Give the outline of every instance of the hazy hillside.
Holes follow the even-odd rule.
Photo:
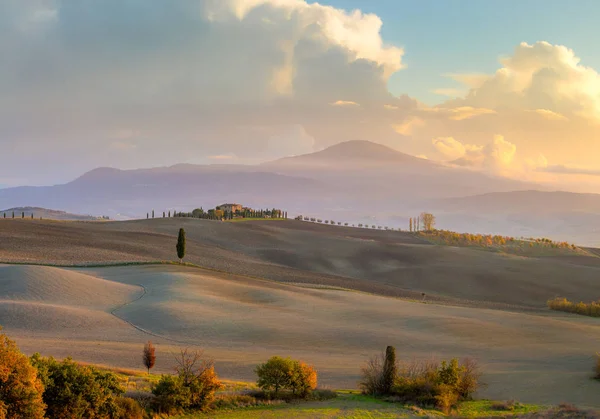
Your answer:
[[[16,218],[20,218],[24,212],[26,218],[30,218],[32,214],[36,219],[40,218],[54,220],[76,220],[80,221],[91,220],[98,220],[99,217],[87,215],[74,214],[63,211],[37,207],[15,207],[0,211],[0,217],[4,217],[8,218],[12,216],[13,211]]]
[[[471,170],[448,166],[401,153],[379,144],[366,141],[348,141],[315,153],[286,158],[258,165],[199,165],[183,164],[167,167],[132,170],[105,168],[95,169],[64,185],[0,189],[0,207],[31,206],[64,209],[69,212],[109,216],[113,218],[144,218],[149,211],[189,211],[200,206],[208,208],[231,200],[255,207],[284,207],[291,215],[303,214],[345,222],[379,224],[408,228],[408,218],[416,216],[422,211],[432,211],[438,216],[438,228],[499,234],[547,236],[586,245],[600,245],[595,226],[600,225],[600,195],[536,191],[531,184],[488,176]]]

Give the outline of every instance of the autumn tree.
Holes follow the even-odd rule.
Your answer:
[[[184,408],[204,409],[213,401],[216,391],[222,388],[222,384],[218,378],[214,368],[214,362],[203,358],[203,351],[191,351],[183,348],[176,357],[176,376],[168,375],[163,375],[152,391],[156,399],[159,413],[169,413]]]
[[[180,228],[176,247],[178,258],[180,259],[180,263],[182,263],[183,258],[185,257],[186,247],[186,236],[184,228]]]
[[[148,375],[150,370],[150,369],[154,367],[156,359],[155,351],[155,347],[152,345],[151,341],[149,341],[145,344],[143,352],[143,362],[148,371]]]
[[[413,220],[411,216],[409,219],[409,231],[412,232],[413,232]]]
[[[435,223],[435,217],[433,214],[424,212],[419,217],[424,230],[427,231],[431,231],[434,229]]]
[[[0,418],[12,419],[26,418],[31,419],[44,419],[46,406],[42,398],[44,387],[42,382],[38,376],[36,368],[31,365],[28,358],[20,352],[15,342],[11,340],[0,330]]]
[[[293,365],[290,380],[290,387],[293,393],[302,397],[307,397],[313,389],[314,390],[317,386],[317,373],[313,366],[307,364],[301,361],[293,361]]]

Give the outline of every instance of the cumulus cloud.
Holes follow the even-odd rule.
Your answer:
[[[458,159],[465,156],[466,152],[466,147],[460,142],[451,137],[442,137],[431,140],[434,146],[445,158],[452,160]]]
[[[419,117],[411,116],[406,119],[403,123],[399,124],[392,124],[393,129],[398,133],[402,135],[408,136],[412,134],[415,129],[424,125],[425,125],[425,121]]]
[[[464,99],[458,99],[455,103],[471,106],[488,108],[497,110],[502,109],[541,109],[569,117],[573,115],[600,121],[600,75],[593,69],[580,64],[580,58],[576,56],[573,50],[561,45],[553,45],[547,42],[539,42],[532,44],[522,43],[516,47],[512,56],[500,60],[502,67],[493,75],[480,79],[475,83],[467,77],[463,79],[472,90]]]
[[[465,144],[458,140],[452,137],[442,137],[433,139],[432,144],[437,151],[444,159],[449,160],[452,164],[477,168],[499,174],[504,174],[504,171],[512,166],[514,162],[517,149],[515,145],[508,141],[501,135],[495,135],[492,140],[484,145]]]
[[[274,126],[274,130],[294,130],[300,125],[320,148],[345,139],[370,139],[391,144],[398,135],[389,125],[406,117],[407,111],[417,106],[411,98],[392,96],[387,89],[387,79],[402,67],[403,48],[383,44],[380,33],[383,22],[376,15],[344,10],[300,0],[211,0],[135,1],[105,0],[97,2],[27,0],[0,2],[0,53],[12,59],[0,61],[0,134],[5,148],[26,147],[56,154],[57,170],[70,170],[73,176],[85,169],[107,164],[119,166],[175,164],[196,155],[198,160],[240,149],[252,157],[271,156],[274,149],[271,137],[252,127]],[[114,127],[134,127],[145,134],[137,139],[136,159],[107,152],[112,142],[124,140],[131,133],[111,133],[122,129]],[[41,160],[32,155],[27,156],[28,167],[2,153],[0,163],[4,169],[34,173]],[[66,151],[73,152],[84,142],[86,153],[73,165],[59,164]],[[284,153],[307,149],[303,144],[276,148]],[[365,114],[362,123],[352,116],[358,104]],[[277,141],[298,141],[293,134]]]

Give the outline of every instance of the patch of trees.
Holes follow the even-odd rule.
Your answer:
[[[277,208],[268,209],[255,209],[245,208],[241,210],[231,211],[226,211],[219,209],[210,209],[205,211],[202,207],[199,207],[190,212],[174,212],[173,217],[194,218],[212,220],[232,220],[238,218],[261,219],[269,218],[288,219],[288,212]]]
[[[462,401],[471,399],[480,384],[480,378],[481,374],[475,361],[470,359],[459,361],[455,359],[439,362],[434,360],[424,361],[403,362],[396,359],[395,348],[389,346],[384,354],[370,359],[361,371],[361,380],[359,385],[363,393],[380,397],[386,397],[391,401],[414,404],[424,407],[435,407],[447,414]]]
[[[544,238],[532,239],[517,239],[513,237],[497,235],[474,234],[468,233],[460,233],[444,230],[433,230],[425,232],[419,232],[421,236],[435,243],[456,246],[475,246],[487,248],[497,248],[508,251],[523,253],[530,249],[560,249],[572,251],[577,251],[581,250],[577,246],[564,242],[555,242],[549,239]]]
[[[306,398],[317,386],[317,373],[313,366],[308,365],[301,361],[294,360],[290,358],[284,358],[277,356],[273,356],[266,362],[257,366],[255,372],[258,377],[257,384],[259,388],[275,397],[279,396],[281,391],[287,391],[292,393],[292,395]]]
[[[548,300],[547,305],[549,309],[560,311],[581,315],[593,317],[600,317],[600,300],[596,302],[586,303],[582,302],[576,303],[570,301],[565,298],[556,298],[554,299]]]

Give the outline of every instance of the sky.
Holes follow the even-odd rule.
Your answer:
[[[300,0],[81,0],[5,0],[0,3],[0,113],[0,186],[60,184],[96,167],[138,168],[187,163],[251,164],[290,155],[309,153],[345,140],[371,140],[406,153],[500,176],[527,180],[571,190],[600,192],[600,53],[596,46],[600,28],[594,18],[600,15],[600,2],[589,0],[568,1],[548,0],[326,0],[319,2]]]

